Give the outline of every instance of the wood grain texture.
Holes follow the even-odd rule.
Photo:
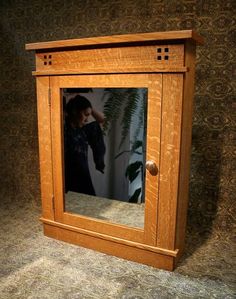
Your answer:
[[[183,251],[188,201],[188,189],[191,139],[192,105],[195,65],[195,51],[196,43],[203,40],[191,30],[177,32],[140,34],[40,43],[27,45],[27,49],[37,49],[36,56],[36,67],[38,104],[41,181],[44,229],[46,235],[62,240],[132,260],[168,270],[172,270]],[[155,177],[147,171],[145,185],[145,220],[144,229],[130,227],[70,213],[64,211],[64,183],[63,122],[61,88],[148,88],[147,141],[146,161],[153,161],[159,170]],[[48,89],[50,85],[52,95],[51,112],[48,104]],[[55,212],[53,211],[52,198],[53,193],[55,198]],[[46,49],[53,50],[48,53]]]
[[[144,243],[144,230],[142,229],[127,226],[115,223],[113,223],[98,219],[94,218],[91,218],[77,214],[73,214],[68,212],[64,212],[62,215],[62,223],[79,228],[111,236],[128,240],[135,242]]]
[[[146,71],[139,71],[130,69],[128,72],[126,71],[116,71],[114,72],[110,70],[109,72],[109,70],[106,72],[111,74],[114,73],[130,73],[128,74],[135,73],[184,73],[188,71],[188,68],[184,66],[182,67],[180,67],[170,66],[167,68],[161,68],[153,67]],[[75,70],[66,69],[68,70],[48,70],[36,71],[32,71],[32,75],[35,76],[40,76],[67,75],[74,75],[89,74],[93,74],[100,73],[99,71],[92,71],[92,70],[87,73],[88,72],[79,72],[81,71],[79,69]],[[100,72],[103,74],[104,74],[104,72]]]
[[[64,156],[62,144],[63,144],[63,130],[64,132],[63,124],[62,103],[61,96],[61,92],[59,88],[57,88],[58,84],[58,77],[54,77],[50,79],[51,100],[51,110],[52,132],[52,153],[53,175],[54,190],[55,208],[55,219],[59,221],[63,221],[61,212],[59,212],[64,210],[64,182],[63,178],[64,168],[64,164],[62,158]]]
[[[88,235],[73,231],[61,227],[57,227],[52,225],[44,224],[44,233],[46,236],[85,247],[99,251],[108,254],[148,265],[158,268],[166,269],[167,270],[172,271],[174,266],[174,257],[169,255],[157,253],[146,249],[128,245],[127,244],[112,242],[114,241],[99,238],[95,236],[88,236]]]
[[[160,161],[160,143],[161,121],[162,97],[162,75],[153,75],[149,75],[148,92],[147,117],[147,129],[146,152],[146,161],[153,161],[156,165],[159,169]],[[153,176],[146,170],[145,195],[145,238],[144,240],[147,245],[151,240],[150,244],[155,245],[157,236],[157,224],[158,202],[159,174]]]
[[[134,241],[122,239],[118,237],[114,237],[107,234],[98,233],[96,232],[85,229],[83,229],[58,222],[51,220],[46,219],[42,217],[39,219],[45,224],[51,225],[57,227],[75,232],[77,232],[85,235],[90,236],[97,238],[111,241],[115,243],[121,243],[126,245],[135,247],[153,252],[175,257],[177,257],[179,252],[178,250],[169,250],[150,245],[137,242],[132,242]]]
[[[182,30],[180,31],[172,31],[160,32],[142,33],[134,34],[116,35],[110,36],[96,37],[77,39],[72,39],[56,41],[43,42],[26,44],[26,50],[35,50],[50,49],[70,47],[75,47],[92,46],[96,45],[96,47],[103,45],[107,45],[121,44],[147,42],[154,41],[177,40],[192,39],[198,43],[203,43],[203,38],[196,33],[192,30]]]
[[[183,251],[184,247],[185,233],[186,227],[187,215],[189,192],[189,186],[190,164],[191,151],[192,127],[193,100],[194,88],[195,62],[196,48],[194,44],[190,42],[186,42],[185,47],[185,65],[189,68],[189,72],[185,74],[184,79],[183,97],[182,114],[181,142],[181,149],[179,179],[178,201],[177,216],[177,223],[175,241],[175,247],[180,250],[180,256]]]
[[[176,224],[178,183],[180,156],[181,121],[182,110],[183,84],[183,74],[163,74],[163,92],[162,113],[161,136],[161,152],[160,171],[159,194],[158,217],[158,236],[157,246],[171,250],[175,249],[175,234]]]
[[[41,188],[42,210],[42,214],[44,218],[50,219],[54,219],[54,214],[52,198],[53,198],[53,183],[52,166],[51,143],[51,119],[49,103],[49,91],[49,77],[41,77],[36,80],[37,90],[37,94],[38,102],[37,100],[38,123],[38,129],[39,151],[40,175]]]
[[[149,95],[148,108],[147,159],[152,159],[159,165],[160,136],[161,114],[161,103],[162,75],[137,74],[127,75],[126,74],[120,75],[115,75],[71,76],[52,77],[50,82],[52,97],[51,109],[52,117],[52,137],[54,185],[55,195],[56,220],[63,223],[104,233],[152,245],[156,244],[157,199],[158,187],[158,177],[153,177],[147,174],[145,213],[145,227],[144,231],[119,225],[104,222],[76,215],[69,214],[64,212],[64,182],[63,167],[62,126],[62,104],[61,100],[60,89],[64,88],[87,87],[92,88],[111,87],[131,87],[133,88],[144,87],[148,88]]]
[[[87,73],[110,73],[133,72],[154,72],[158,70],[177,69],[183,67],[184,63],[184,44],[176,45],[163,44],[165,45],[140,46],[132,47],[128,46],[124,47],[93,49],[53,52],[36,54],[36,71],[39,72],[43,71],[58,72],[66,71],[70,72]]]

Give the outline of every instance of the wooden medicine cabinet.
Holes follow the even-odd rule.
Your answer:
[[[196,44],[204,42],[192,29],[182,31],[160,32],[33,43],[26,45],[26,50],[35,50],[36,68],[32,75],[36,76],[42,208],[42,220],[45,235],[54,238],[159,268],[173,270],[183,251],[184,245],[188,200],[193,96],[194,89],[195,55]]]

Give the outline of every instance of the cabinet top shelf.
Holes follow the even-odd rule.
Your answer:
[[[114,45],[119,45],[146,44],[151,42],[170,41],[176,41],[191,40],[199,44],[203,44],[203,38],[192,30],[183,30],[179,31],[173,31],[159,32],[143,33],[133,34],[117,35],[96,37],[72,39],[53,41],[30,43],[25,46],[26,50],[35,50],[56,49],[60,49],[79,47],[77,48],[90,47],[94,47],[98,48],[104,46]]]

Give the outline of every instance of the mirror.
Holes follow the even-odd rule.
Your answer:
[[[64,190],[65,194],[64,207],[66,212],[85,216],[134,227],[144,228],[145,186],[145,175],[147,112],[147,88],[64,88],[60,90],[63,106],[64,138]]]

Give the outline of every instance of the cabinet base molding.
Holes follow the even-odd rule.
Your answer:
[[[124,259],[129,260],[162,269],[166,270],[173,271],[178,257],[178,250],[174,251],[168,250],[147,245],[116,238],[109,236],[98,234],[90,231],[84,230],[54,221],[41,218],[41,220],[43,223],[44,232],[45,236],[91,249],[110,255],[113,255]]]

